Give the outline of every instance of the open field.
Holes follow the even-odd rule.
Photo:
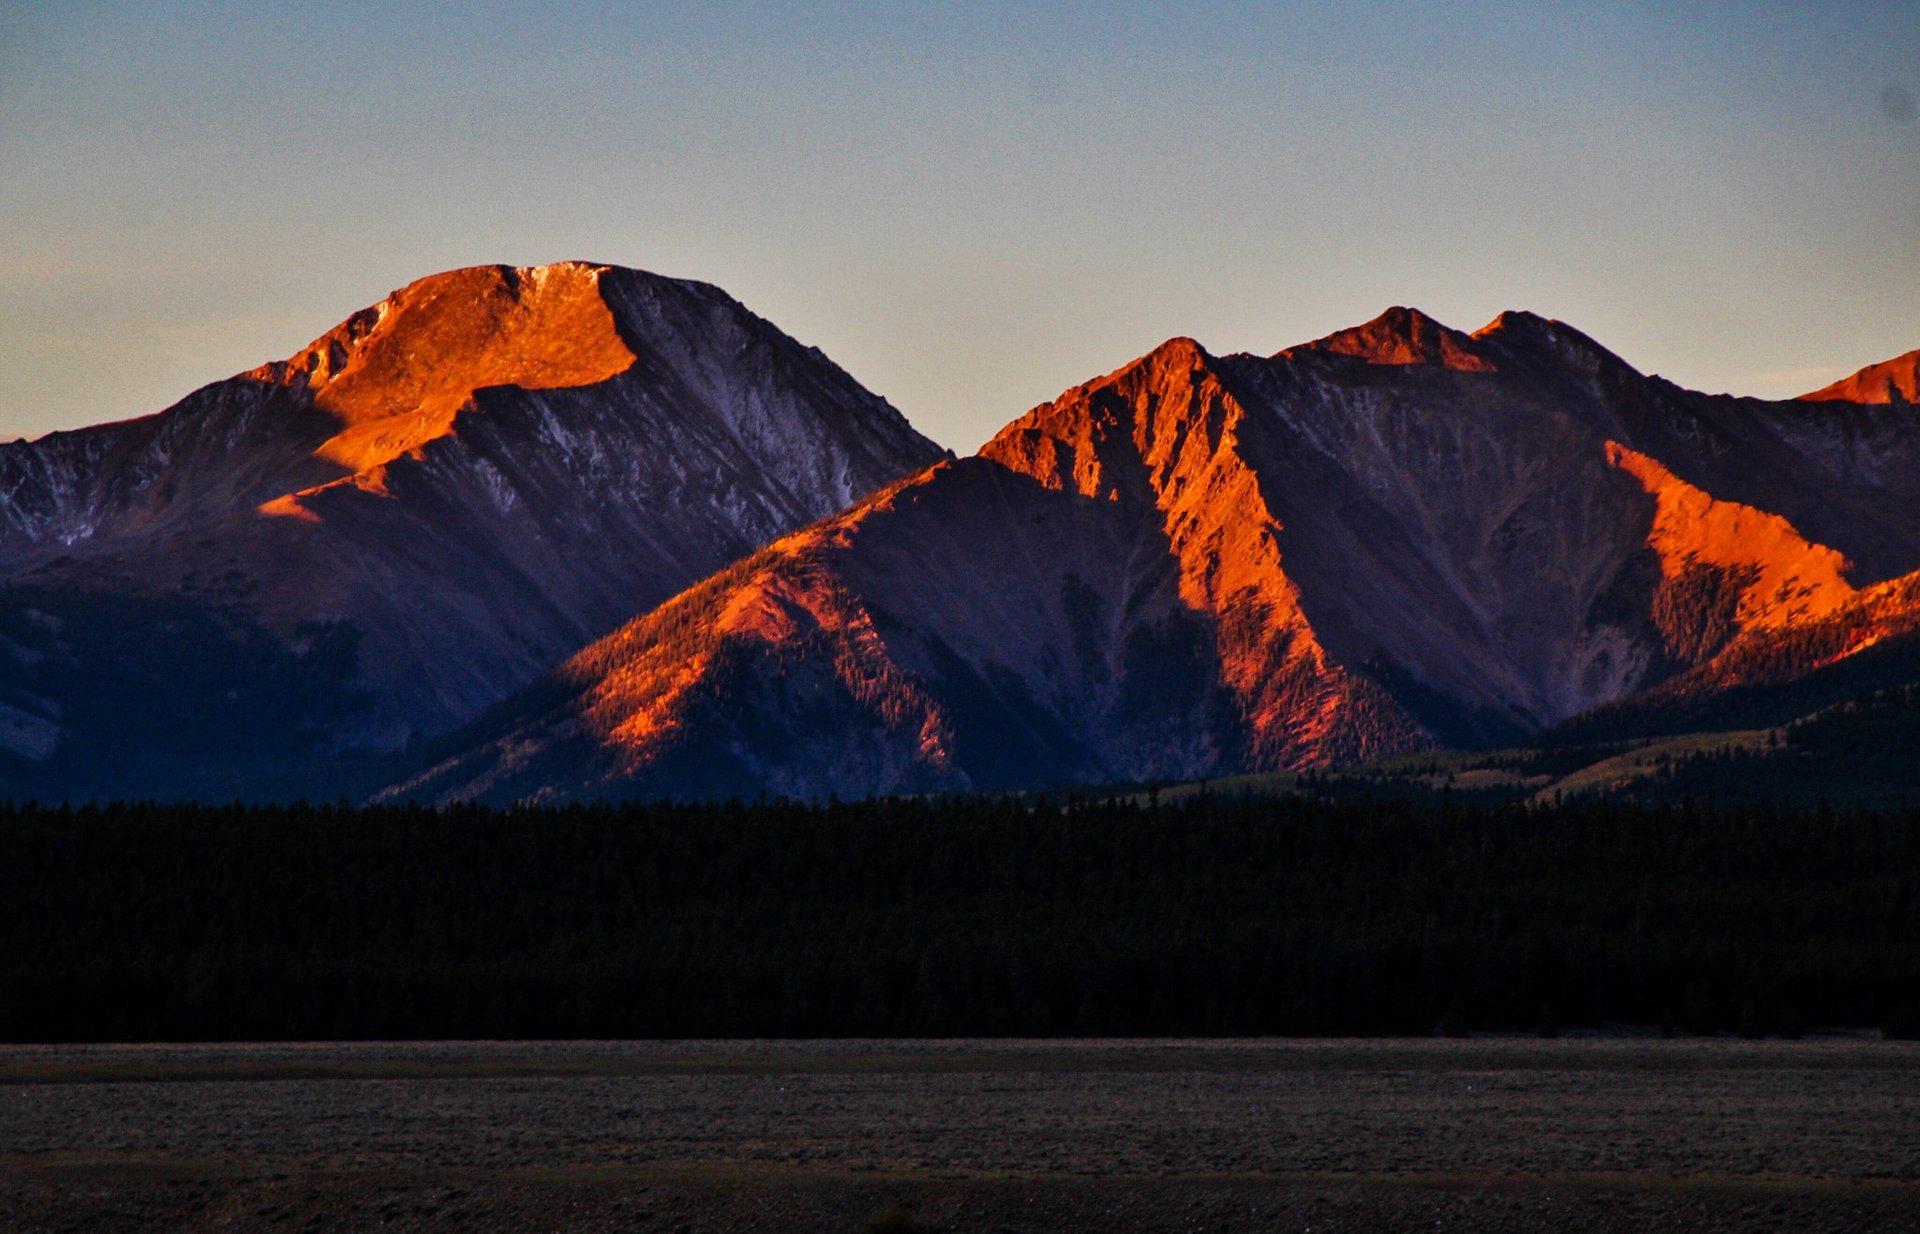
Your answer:
[[[0,1228],[11,1230],[257,1229],[859,1230],[877,1210],[906,1204],[924,1228],[941,1230],[1598,1229],[1920,1229],[1920,1047],[1854,1039],[1799,1042],[1478,1039],[1466,1041],[1322,1042],[473,1043],[234,1046],[8,1047],[0,1050]]]

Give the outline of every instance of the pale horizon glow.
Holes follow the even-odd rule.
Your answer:
[[[424,275],[464,265],[588,259],[712,282],[839,363],[944,445],[967,452],[1024,410],[1182,334],[1217,352],[1272,353],[1408,303],[1464,331],[1518,308],[1569,321],[1639,368],[1703,390],[1785,398],[1920,346],[1920,5],[1855,3],[1833,11],[1752,2],[1677,13],[1667,6],[1119,4],[1073,15],[1018,5],[556,5],[535,15],[504,3],[385,6],[26,0],[0,10],[0,438],[156,413],[200,385],[290,354],[355,310]]]

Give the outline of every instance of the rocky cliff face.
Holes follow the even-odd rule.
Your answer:
[[[80,686],[102,675],[135,675],[148,695],[196,691],[217,675],[202,661],[263,657],[232,724],[272,724],[275,694],[261,675],[323,676],[282,697],[279,720],[303,751],[388,747],[459,724],[539,676],[577,648],[743,554],[941,456],[941,451],[817,351],[801,346],[712,286],[610,267],[569,263],[531,269],[480,267],[426,278],[355,315],[293,357],[204,388],[158,416],[0,446],[0,575],[9,582],[0,630],[7,646],[0,746],[13,720],[14,755],[46,760],[77,730],[100,727]],[[143,738],[132,720],[113,734],[78,735],[97,760]],[[302,691],[337,687],[324,707]],[[190,629],[190,651],[168,637]]]
[[[1920,430],[1900,403],[1762,402],[1698,395],[1639,373],[1567,325],[1510,312],[1471,336],[1398,308],[1369,324],[1269,357],[1216,357],[1182,339],[1019,418],[972,459],[938,464],[823,523],[786,537],[623,627],[450,745],[389,792],[446,799],[779,792],[811,796],[1204,776],[1354,760],[1439,744],[1507,740],[1652,691],[1722,690],[1762,674],[1802,673],[1902,626],[1920,557]]]

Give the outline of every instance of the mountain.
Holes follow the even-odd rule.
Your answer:
[[[1180,779],[1351,762],[1427,747],[1509,742],[1639,699],[1642,723],[1754,684],[1799,678],[1908,628],[1920,590],[1920,426],[1899,399],[1760,401],[1698,394],[1640,373],[1569,325],[1508,312],[1471,336],[1399,307],[1369,323],[1271,356],[1215,356],[1183,338],[1025,414],[970,459],[938,462],[830,519],[783,538],[631,621],[427,756],[385,792],[434,800],[784,793],[807,797]]]
[[[60,793],[239,792],[252,774],[344,751],[389,749],[460,724],[537,678],[574,650],[741,555],[943,455],[883,400],[713,286],[577,261],[535,268],[476,267],[423,278],[351,317],[291,357],[206,387],[158,415],[0,446],[0,748],[0,788]]]

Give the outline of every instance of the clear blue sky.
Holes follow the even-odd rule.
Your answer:
[[[1029,406],[1183,333],[1218,351],[1274,351],[1408,302],[1466,329],[1514,306],[1572,321],[1641,367],[1705,389],[1786,396],[1920,343],[1920,4],[1382,4],[830,5],[89,3],[0,3],[0,437],[154,412],[202,383],[292,352],[351,311],[422,274],[465,264],[589,258],[716,282],[805,342],[817,344],[943,443],[966,451]]]

